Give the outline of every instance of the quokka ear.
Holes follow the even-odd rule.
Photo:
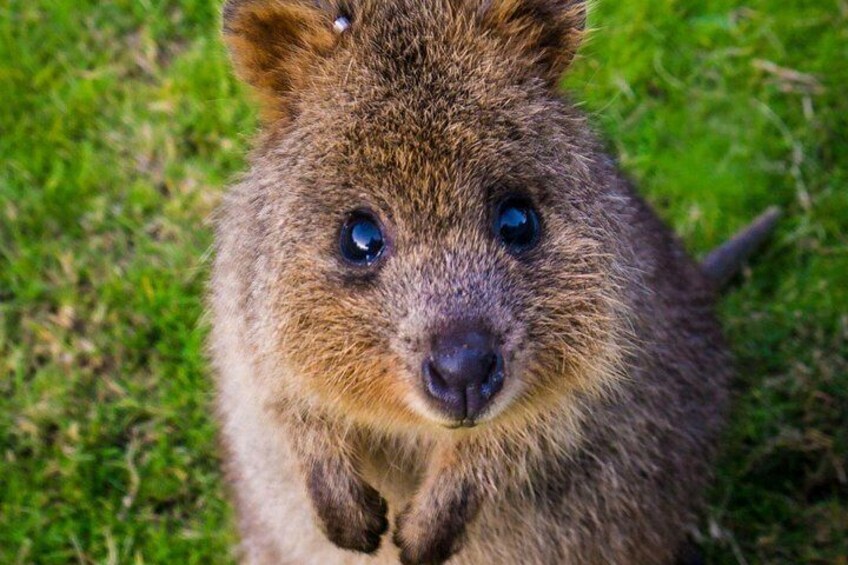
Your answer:
[[[482,0],[479,14],[484,26],[500,34],[509,42],[529,55],[538,64],[543,76],[553,83],[557,82],[572,61],[581,43],[585,31],[587,7],[587,0]]]
[[[263,100],[264,112],[268,119],[284,117],[290,113],[291,100],[313,72],[316,64],[333,50],[339,39],[339,31],[334,29],[334,22],[340,16],[331,5],[336,2],[321,2],[313,0],[227,0],[223,9],[223,29],[225,39],[230,49],[238,75],[257,90]]]

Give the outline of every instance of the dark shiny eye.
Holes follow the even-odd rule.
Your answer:
[[[343,226],[340,235],[340,250],[344,258],[352,263],[359,265],[368,265],[377,260],[383,252],[385,245],[384,236],[378,223],[370,214],[363,212],[358,212],[350,215]]]
[[[498,209],[494,228],[496,236],[508,247],[515,252],[524,251],[532,247],[537,243],[540,233],[540,223],[538,215],[529,201],[519,198],[509,198],[502,203]]]

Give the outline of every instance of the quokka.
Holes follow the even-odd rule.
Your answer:
[[[728,400],[731,360],[713,311],[716,290],[775,221],[772,212],[701,265],[694,262],[607,156],[580,110],[558,93],[557,84],[574,57],[584,32],[586,3],[575,0],[228,0],[223,11],[224,32],[238,71],[260,96],[264,125],[247,174],[227,195],[218,219],[217,253],[211,286],[212,352],[218,376],[218,409],[229,477],[237,506],[246,563],[268,563],[645,564],[674,563],[685,555],[688,532],[699,514]]]

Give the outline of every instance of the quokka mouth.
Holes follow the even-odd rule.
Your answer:
[[[481,423],[477,420],[464,420],[443,425],[445,428],[453,431],[457,430],[468,429],[472,429],[478,427]]]

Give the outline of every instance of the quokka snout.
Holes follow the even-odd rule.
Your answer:
[[[241,527],[245,561],[260,563],[610,563],[659,563],[677,560],[700,505],[725,401],[729,362],[712,310],[713,286],[607,158],[579,110],[557,93],[557,81],[573,59],[585,26],[585,3],[577,0],[327,0],[230,0],[224,7],[224,32],[239,72],[262,99],[263,132],[246,175],[228,194],[220,215],[211,297],[213,313],[212,353],[218,374],[218,410]]]

